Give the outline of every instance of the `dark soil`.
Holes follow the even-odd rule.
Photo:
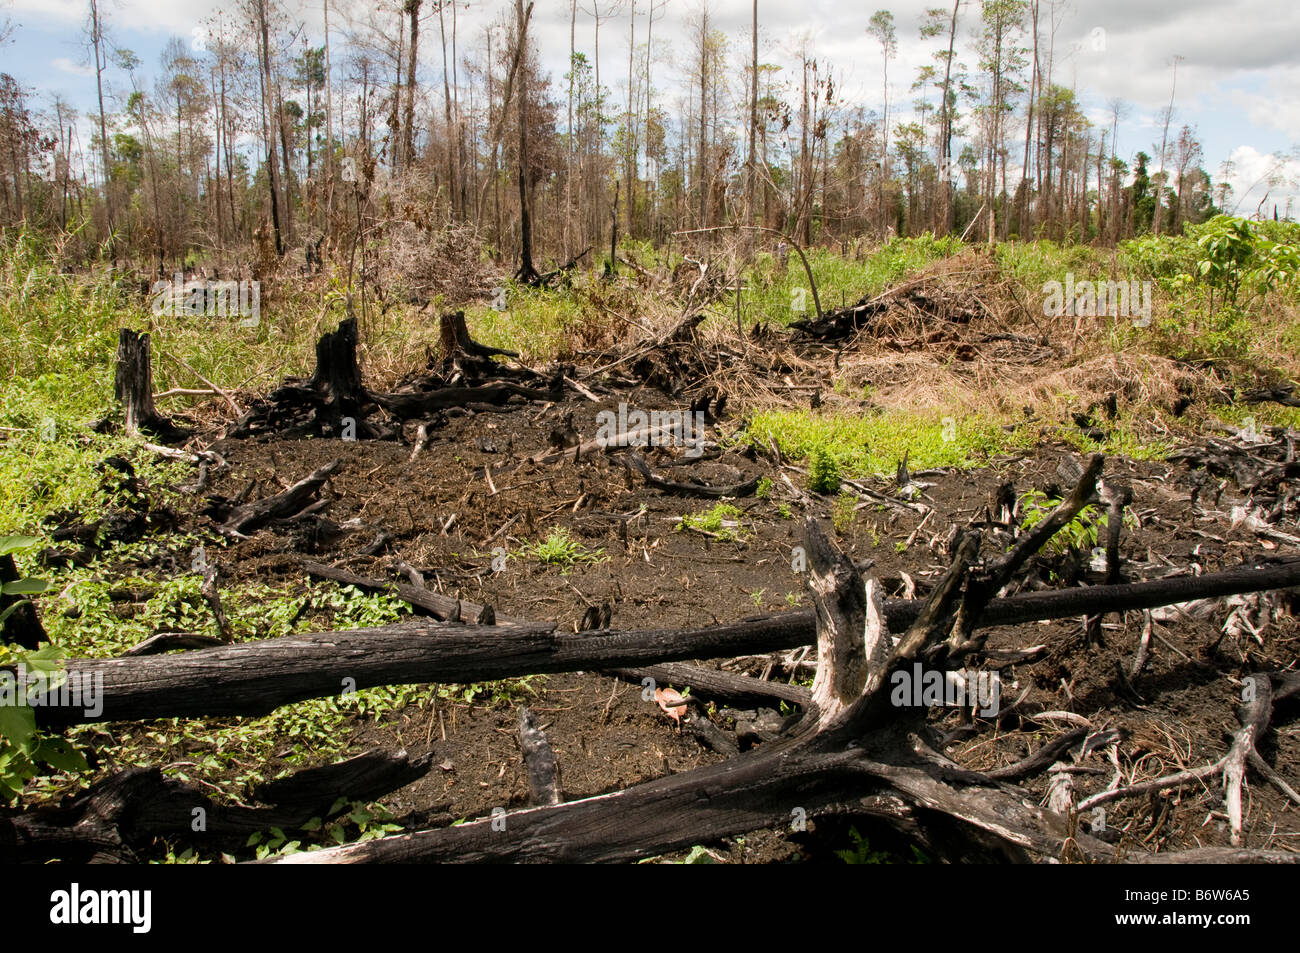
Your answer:
[[[709,510],[715,501],[674,497],[646,488],[619,463],[623,452],[484,473],[546,447],[548,434],[571,413],[579,433],[593,435],[597,411],[617,405],[576,400],[560,406],[527,405],[508,412],[450,416],[413,463],[410,442],[315,440],[219,443],[233,469],[212,490],[231,499],[256,480],[251,499],[270,495],[337,457],[344,463],[325,493],[333,502],[312,525],[269,529],[213,553],[226,580],[302,580],[304,557],[338,565],[365,575],[397,582],[399,559],[425,573],[430,589],[493,606],[500,617],[550,621],[574,630],[588,608],[609,604],[618,629],[707,626],[811,604],[801,575],[792,570],[791,553],[800,540],[800,505],[784,488],[773,460],[734,448],[707,462],[687,463],[667,450],[642,451],[653,469],[670,479],[732,484],[761,475],[775,481],[769,495],[733,501],[744,512],[730,539],[678,528],[682,515]],[[1118,764],[1124,784],[1217,760],[1226,749],[1241,691],[1233,679],[1253,671],[1291,668],[1297,658],[1297,624],[1284,610],[1254,637],[1223,635],[1223,606],[1210,615],[1155,623],[1151,660],[1129,696],[1117,680],[1117,665],[1129,672],[1143,624],[1142,613],[1104,619],[1104,645],[1085,644],[1081,619],[994,629],[990,649],[1048,648],[1040,659],[1003,670],[1003,705],[1014,711],[946,750],[949,757],[976,770],[1012,763],[1072,725],[1028,715],[1064,711],[1119,728]],[[517,732],[517,697],[525,698],[556,750],[566,799],[588,797],[719,760],[628,683],[588,672],[533,679],[514,696],[408,709],[378,724],[359,717],[346,748],[379,746],[434,753],[432,773],[384,800],[408,827],[439,826],[528,803]],[[1032,457],[1000,458],[975,471],[916,474],[935,513],[918,533],[920,514],[870,503],[856,510],[849,526],[837,500],[815,497],[813,511],[828,524],[840,512],[835,539],[861,566],[870,563],[893,595],[903,595],[909,578],[921,594],[946,567],[949,530],[982,519],[1000,483],[1011,480],[1017,493],[1066,484],[1057,467],[1073,453],[1045,446]],[[1138,528],[1125,527],[1122,550],[1130,580],[1193,564],[1209,572],[1254,558],[1279,556],[1278,546],[1225,518],[1240,495],[1230,484],[1213,506],[1213,485],[1194,506],[1190,494],[1205,476],[1184,466],[1110,459],[1104,475],[1133,485]],[[1107,825],[1136,850],[1167,850],[1228,843],[1221,791],[1215,782],[1110,805]],[[717,859],[739,862],[837,859],[832,851],[850,848],[850,825],[898,859],[911,859],[906,843],[877,825],[848,817],[809,820],[809,832],[758,832],[711,848]],[[1296,813],[1272,787],[1253,781],[1248,788],[1246,845],[1288,850],[1300,836]],[[549,566],[519,551],[564,527],[595,560]],[[1300,743],[1284,709],[1261,749],[1283,775],[1294,779]],[[1079,798],[1110,785],[1116,770],[1103,752],[1088,760],[1098,773],[1074,775]],[[642,392],[624,398],[643,409],[681,406],[658,393]],[[1066,560],[1047,556],[1039,567],[1043,583],[1056,585],[1053,568],[1071,576]],[[394,538],[380,556],[357,555],[383,530]],[[960,712],[938,710],[931,716],[945,732],[960,726]],[[1046,798],[1048,774],[1025,783],[1037,797]],[[493,549],[510,553],[504,571],[493,571]],[[738,670],[760,675],[767,665],[759,658]],[[792,678],[778,663],[772,677]]]

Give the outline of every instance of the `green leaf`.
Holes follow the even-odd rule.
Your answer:
[[[26,578],[4,583],[0,590],[5,595],[27,595],[40,593],[46,591],[50,585],[48,580]]]
[[[63,738],[49,738],[44,739],[33,755],[33,759],[44,763],[57,770],[72,772],[79,772],[88,770],[89,766],[83,754]]]
[[[35,714],[32,708],[26,705],[0,705],[0,733],[12,744],[20,750],[26,751],[30,741],[36,730]]]
[[[22,793],[24,778],[20,775],[10,775],[0,774],[0,799],[11,800]]]
[[[41,541],[39,537],[21,536],[0,536],[0,557],[31,548]]]

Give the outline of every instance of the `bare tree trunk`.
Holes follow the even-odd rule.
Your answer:
[[[267,0],[255,0],[254,10],[259,39],[259,57],[260,63],[259,78],[261,89],[263,132],[266,148],[272,223],[276,251],[279,256],[284,254],[284,241],[281,230],[280,205],[280,179],[275,152],[274,132],[270,115],[272,91],[273,87],[270,63],[269,30],[266,5]]]
[[[1029,181],[1029,174],[1034,115],[1035,92],[1039,74],[1038,65],[1038,28],[1039,0],[1033,0],[1030,9],[1032,20],[1032,37],[1033,47],[1032,54],[1031,77],[1028,93],[1028,102],[1024,151],[1022,169],[1022,179],[1023,201],[1020,218],[1020,240],[1028,240],[1030,236],[1030,207],[1032,194]]]
[[[752,0],[752,27],[750,105],[745,202],[744,225],[753,225],[755,183],[757,178],[756,155],[758,80],[758,0]],[[752,255],[753,247],[752,232],[745,230],[747,256]]]
[[[709,80],[708,53],[709,12],[706,4],[701,13],[700,38],[700,107],[698,149],[699,227],[704,228],[709,227],[708,214],[707,153],[707,93]]]
[[[107,62],[103,47],[104,40],[102,23],[98,6],[98,0],[91,0],[90,6],[91,18],[91,36],[94,54],[99,118],[102,170],[104,179],[104,190],[106,215],[109,232],[108,245],[111,257],[115,257],[114,238],[114,205],[112,197],[109,155],[107,137],[102,78]]]
[[[570,54],[568,62],[567,121],[567,140],[565,188],[565,211],[562,229],[562,245],[566,261],[570,258],[573,245],[571,237],[573,210],[572,182],[574,173],[575,140],[573,125],[574,81],[574,68],[577,0],[570,0]]]
[[[953,227],[952,176],[952,155],[951,150],[952,128],[952,111],[950,103],[951,87],[951,70],[955,49],[955,34],[960,4],[961,0],[955,0],[950,19],[949,44],[946,57],[941,120],[941,173],[940,177],[941,201],[941,222],[944,235],[950,233]]]
[[[452,140],[452,112],[450,82],[444,14],[445,3],[439,3],[438,9],[443,68],[445,144],[445,173],[447,178],[449,210],[455,218],[456,173],[454,167],[454,148]]]
[[[529,181],[530,177],[528,121],[527,44],[527,26],[533,7],[531,1],[525,10],[523,0],[516,0],[516,61],[519,65],[516,73],[517,121],[519,129],[519,154],[518,183],[520,204],[521,230],[520,264],[516,276],[522,283],[534,283],[540,278],[532,260],[532,227],[529,204]]]
[[[1164,185],[1164,169],[1167,146],[1168,129],[1173,113],[1177,67],[1180,57],[1175,56],[1173,60],[1173,76],[1171,84],[1171,96],[1169,105],[1165,112],[1163,125],[1162,138],[1159,158],[1160,162],[1160,168],[1158,176],[1158,183],[1154,190],[1153,235],[1159,236],[1161,230],[1160,223],[1161,198]]]
[[[414,157],[414,139],[413,135],[414,117],[414,105],[416,86],[416,72],[419,20],[419,12],[423,0],[406,0],[405,10],[409,18],[409,34],[407,80],[407,92],[403,136],[403,161],[409,167]]]
[[[334,153],[331,52],[328,12],[330,0],[322,0],[325,32],[324,38],[325,60],[326,116],[326,176],[327,186],[326,209],[326,227],[328,236],[327,245],[332,245],[334,238]]]

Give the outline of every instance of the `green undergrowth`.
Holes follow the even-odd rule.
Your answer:
[[[351,727],[361,721],[378,722],[388,715],[412,707],[422,709],[437,701],[444,704],[477,704],[517,700],[535,694],[540,676],[464,685],[397,685],[358,689],[341,682],[339,695],[285,705],[262,717],[164,719],[151,722],[80,726],[65,734],[75,749],[95,752],[96,770],[78,775],[65,773],[33,779],[26,788],[25,796],[35,798],[83,787],[108,772],[133,765],[165,763],[167,776],[200,783],[216,796],[243,797],[248,786],[346,753]],[[174,537],[163,554],[155,541],[116,547],[104,558],[83,569],[44,572],[53,582],[47,594],[36,601],[52,642],[71,657],[112,657],[159,631],[188,631],[216,635],[211,614],[199,591],[201,574],[186,570],[195,539],[185,540],[179,551],[179,569],[123,569],[132,562],[163,558],[169,568],[176,553]],[[221,585],[222,601],[235,641],[273,638],[302,632],[344,630],[389,624],[409,617],[409,607],[394,596],[364,592],[329,582],[274,585],[239,581]],[[208,548],[205,557],[220,564],[220,550]]]
[[[944,416],[893,412],[876,412],[859,415],[817,413],[809,410],[775,410],[756,413],[751,419],[745,437],[756,446],[764,447],[774,439],[784,455],[793,459],[812,458],[816,453],[835,462],[844,477],[893,476],[906,452],[911,470],[947,467],[967,469],[983,465],[990,456],[1011,446],[1009,436],[994,422],[979,418],[958,419]],[[833,480],[826,478],[827,489],[833,490]]]
[[[839,478],[894,477],[905,453],[910,471],[945,468],[962,470],[982,467],[999,454],[1027,452],[1042,443],[1062,444],[1080,453],[1098,452],[1140,460],[1162,460],[1178,445],[1174,437],[1158,437],[1142,432],[1143,423],[1130,415],[1107,424],[1105,440],[1095,440],[1070,423],[1049,424],[999,420],[981,416],[952,417],[933,412],[876,411],[864,414],[830,414],[804,410],[774,410],[755,413],[741,438],[764,449],[774,440],[785,457],[806,462],[810,470],[809,489],[826,494],[835,492]]]
[[[686,527],[712,534],[723,541],[739,541],[748,538],[750,532],[743,524],[740,519],[744,514],[737,506],[727,503],[718,503],[710,509],[693,514],[683,515],[678,524],[678,530]]]
[[[519,551],[521,557],[534,559],[547,566],[560,566],[566,570],[580,563],[594,563],[603,561],[606,557],[603,549],[589,550],[578,541],[572,538],[567,528],[558,526],[551,529],[546,538],[535,542],[524,542]]]
[[[955,238],[936,239],[928,234],[912,238],[896,239],[874,250],[863,250],[861,257],[851,250],[845,256],[837,249],[814,248],[806,251],[823,312],[856,303],[861,297],[879,294],[890,286],[920,271],[936,260],[956,254],[964,246]],[[815,306],[805,271],[797,254],[791,248],[783,270],[772,250],[778,240],[773,236],[765,236],[753,264],[744,275],[745,289],[741,301],[741,319],[747,327],[761,321],[784,326],[795,320],[815,316]]]

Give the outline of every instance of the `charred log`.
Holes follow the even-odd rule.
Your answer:
[[[807,644],[816,638],[815,612],[804,610],[734,624],[686,630],[605,631],[577,634],[556,633],[551,625],[457,625],[407,622],[372,629],[299,635],[169,655],[127,659],[70,659],[65,666],[70,678],[102,678],[104,709],[95,717],[76,707],[36,709],[39,723],[51,726],[126,719],[215,715],[261,715],[294,701],[338,694],[350,678],[355,689],[390,684],[475,682],[530,674],[640,667],[668,662],[772,652]],[[1082,615],[1090,611],[1148,608],[1192,598],[1300,586],[1300,560],[1174,580],[1020,595],[992,601],[977,619],[980,627]],[[926,602],[884,599],[882,617],[891,634],[906,631],[922,616]]]

